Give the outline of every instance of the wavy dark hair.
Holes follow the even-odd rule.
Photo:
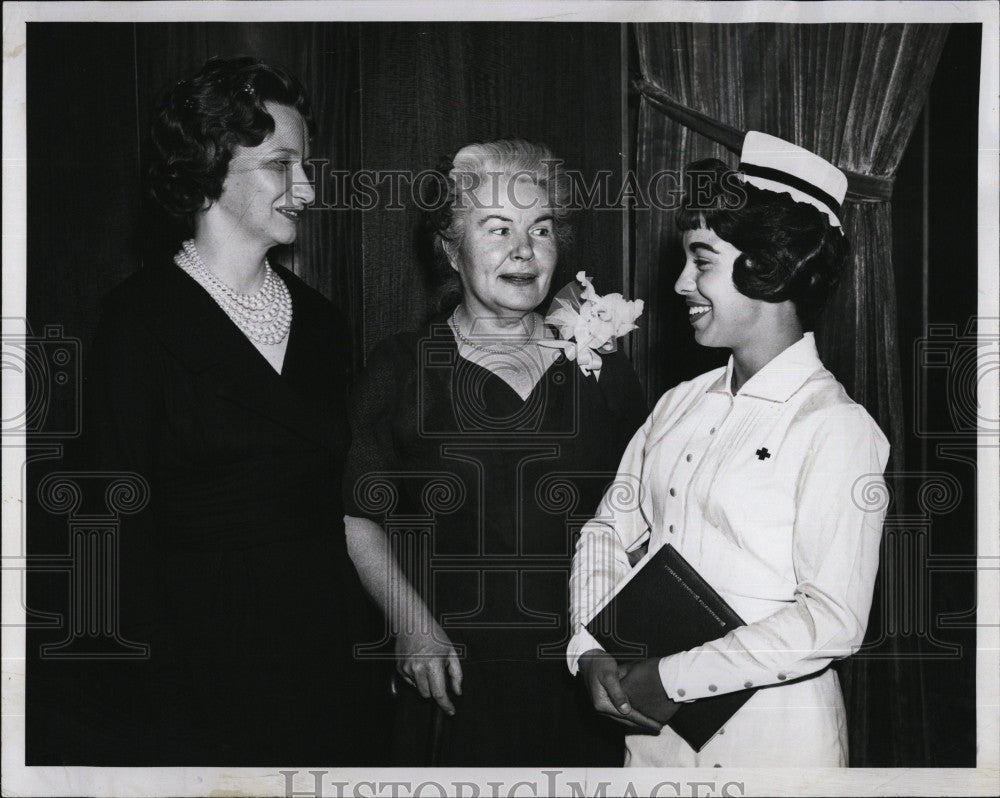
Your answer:
[[[827,299],[838,282],[847,260],[849,244],[839,228],[831,226],[828,216],[811,204],[795,201],[790,195],[761,189],[740,180],[737,171],[718,159],[704,159],[690,164],[685,171],[686,192],[675,222],[679,231],[707,228],[742,252],[733,265],[733,283],[744,296],[771,302],[792,301],[805,330],[813,330]]]
[[[315,125],[310,104],[301,83],[283,68],[245,56],[227,59],[210,58],[194,77],[179,82],[169,90],[156,116],[151,129],[152,156],[148,172],[148,192],[169,213],[193,225],[194,215],[208,202],[219,198],[235,146],[255,147],[275,130],[274,120],[264,105],[268,102],[294,107],[301,114],[311,137],[315,135]]]
[[[467,195],[499,177],[509,178],[513,176],[528,178],[545,189],[553,218],[553,235],[560,252],[572,239],[572,229],[569,222],[570,178],[545,145],[518,139],[503,139],[465,145],[453,156],[442,158],[434,168],[422,174],[420,187],[422,212],[416,235],[418,249],[441,293],[439,309],[457,303],[462,295],[459,277],[450,266],[449,255],[456,252],[464,236],[466,216],[472,205],[464,199]]]

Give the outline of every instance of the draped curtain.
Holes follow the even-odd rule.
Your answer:
[[[734,146],[733,135],[752,128],[783,138],[818,153],[851,174],[843,222],[853,255],[816,333],[821,357],[856,401],[864,405],[883,428],[893,448],[889,471],[902,468],[903,405],[897,337],[895,283],[892,259],[891,182],[924,103],[947,33],[947,25],[887,24],[668,24],[635,25],[644,89],[660,102],[644,97],[639,113],[636,160],[641,186],[666,169],[676,172],[697,158],[718,157],[735,165]],[[684,308],[671,291],[682,261],[680,239],[674,228],[674,211],[667,207],[636,211],[636,248],[635,295],[650,298],[649,321],[637,343],[636,366],[647,375],[651,400],[674,384],[721,361],[693,344]],[[923,743],[895,733],[900,728],[920,728],[920,721],[905,717],[911,706],[898,699],[900,672],[855,659],[842,669],[848,701],[852,764],[862,766],[920,764],[927,758]],[[904,674],[920,688],[919,665]]]

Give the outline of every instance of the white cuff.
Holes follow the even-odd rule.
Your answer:
[[[579,669],[579,659],[586,652],[596,648],[603,650],[603,648],[589,632],[583,627],[581,627],[571,639],[567,647],[567,662],[570,672],[575,675]]]
[[[658,665],[659,676],[665,692],[672,701],[681,702],[693,699],[687,696],[684,688],[677,685],[677,676],[678,664],[676,656],[667,656],[660,659]]]

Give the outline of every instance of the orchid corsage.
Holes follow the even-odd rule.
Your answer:
[[[540,345],[562,349],[568,360],[575,360],[585,377],[592,373],[598,380],[602,363],[600,353],[610,353],[617,349],[617,339],[638,328],[634,321],[641,315],[644,305],[643,299],[627,300],[619,293],[599,296],[584,271],[579,271],[575,278],[582,286],[582,290],[574,283],[570,283],[556,295],[545,322],[558,330],[560,338],[538,341]]]

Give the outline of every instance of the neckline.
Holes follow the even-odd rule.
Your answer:
[[[538,376],[527,395],[523,397],[512,385],[490,368],[466,357],[461,354],[461,349],[448,321],[450,314],[446,314],[443,318],[436,320],[431,327],[431,336],[440,338],[447,341],[454,349],[457,363],[462,363],[461,367],[472,367],[484,373],[504,387],[519,403],[522,408],[533,400],[539,388],[554,368],[563,368],[570,362],[558,352],[548,363]]]
[[[190,290],[192,296],[197,295],[206,321],[212,320],[212,324],[226,329],[230,340],[230,347],[234,346],[246,356],[259,359],[259,363],[280,380],[285,380],[288,372],[289,356],[292,352],[297,330],[301,330],[301,306],[296,300],[296,291],[292,284],[278,271],[283,267],[277,266],[272,267],[278,279],[285,283],[292,301],[293,307],[298,307],[299,312],[293,312],[288,332],[284,342],[285,346],[280,369],[275,368],[267,357],[224,310],[205,287],[191,275],[171,262],[171,272],[183,278],[180,282]],[[237,345],[237,340],[243,343]]]

